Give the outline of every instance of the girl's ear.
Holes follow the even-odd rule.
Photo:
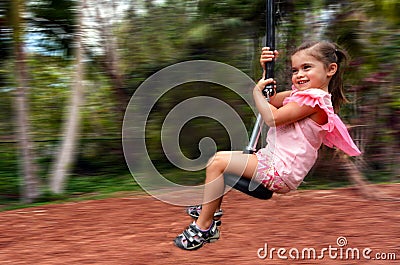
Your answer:
[[[337,72],[338,66],[336,63],[331,63],[328,68],[328,72],[327,73],[328,77],[331,77]]]

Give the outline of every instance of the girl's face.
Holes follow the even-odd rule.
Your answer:
[[[304,50],[298,52],[293,55],[291,59],[292,63],[292,83],[297,89],[301,91],[313,88],[321,89],[328,92],[328,86],[331,78],[335,73],[337,69],[337,64],[335,63],[330,64],[328,68],[320,61],[306,52],[308,50]]]

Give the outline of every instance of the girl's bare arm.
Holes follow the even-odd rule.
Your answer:
[[[268,103],[263,94],[262,95],[262,90],[265,86],[265,85],[273,83],[275,81],[272,79],[266,79],[268,80],[261,79],[255,87],[253,91],[253,95],[255,104],[265,123],[270,127],[274,127],[295,122],[304,118],[312,115],[321,110],[318,108],[305,105],[301,106],[295,102],[291,102],[285,105],[278,108],[273,103]],[[284,91],[278,98],[277,101],[285,95]]]
[[[283,102],[286,97],[290,96],[291,91],[283,91],[278,93],[274,96],[270,97],[270,104],[271,104],[277,108],[279,108],[283,106]]]

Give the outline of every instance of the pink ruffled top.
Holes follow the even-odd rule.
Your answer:
[[[318,154],[318,150],[322,143],[332,148],[334,146],[342,150],[349,155],[354,156],[361,155],[360,151],[354,143],[349,134],[346,127],[339,117],[334,112],[332,105],[330,94],[320,89],[310,89],[303,91],[299,91],[293,86],[291,95],[284,100],[283,105],[293,102],[297,102],[300,106],[305,105],[313,107],[317,105],[327,113],[328,121],[325,125],[320,125],[308,117],[290,124],[270,128],[267,137],[267,146],[259,150],[259,155],[272,158],[273,164],[278,173],[291,189],[295,189],[300,185],[304,178],[315,163]]]

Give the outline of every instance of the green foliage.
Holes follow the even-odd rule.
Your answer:
[[[12,52],[12,37],[9,29],[10,29],[9,17],[10,15],[10,5],[11,1],[0,1],[0,59],[1,57],[0,64],[0,89],[6,86],[6,75],[2,69],[4,66],[5,60],[9,58]]]
[[[48,139],[57,139],[63,119],[66,105],[70,96],[70,90],[72,79],[72,68],[68,61],[60,60],[60,57],[40,56],[34,56],[29,59],[30,74],[31,76],[29,93],[30,95],[30,104],[33,130],[35,133],[35,139],[39,140]],[[42,63],[46,60],[46,64]]]
[[[263,21],[262,17],[263,10],[265,10],[265,1],[259,0],[255,1],[249,0],[234,0],[220,1],[201,0],[199,3],[199,11],[204,17],[208,16],[210,17],[215,15],[220,16],[227,18],[239,18],[245,21],[249,21],[258,20]]]
[[[122,57],[123,71],[134,78],[139,78],[139,82],[149,75],[167,65],[177,62],[186,55],[185,46],[185,35],[190,25],[191,18],[187,16],[184,6],[179,5],[175,8],[172,6],[158,6],[148,10],[148,15],[129,14],[123,24],[119,25],[117,34],[120,38],[123,49],[121,49]]]
[[[1,108],[0,115],[0,139],[5,140],[9,140],[14,139],[11,137],[14,130],[13,126],[14,124],[12,119],[9,119],[15,117],[13,116],[12,101],[12,97],[10,91],[11,90],[12,92],[12,88],[4,86],[2,90],[0,87],[0,110]]]
[[[198,173],[189,172],[182,172],[170,163],[168,159],[163,152],[159,152],[163,149],[161,142],[161,134],[163,123],[170,110],[174,108],[179,103],[183,102],[188,99],[199,96],[206,96],[219,99],[231,106],[247,126],[251,128],[254,115],[249,107],[237,94],[226,88],[218,85],[201,82],[192,82],[177,87],[164,94],[155,105],[149,116],[146,128],[146,142],[147,152],[160,173],[170,175],[174,178],[175,175],[187,175],[183,178],[179,178],[180,182],[185,181],[189,183],[195,183],[199,181]],[[203,155],[203,160],[199,161],[199,165],[205,166],[209,158],[214,154],[216,150],[210,150],[205,151],[201,154],[199,148],[199,141],[205,137],[209,137],[213,139],[216,145],[217,150],[235,150],[242,149],[248,142],[236,143],[234,147],[228,140],[230,136],[224,127],[218,121],[205,117],[198,117],[185,123],[179,132],[179,140],[180,150],[188,159],[196,159],[201,155]],[[235,134],[231,130],[230,134]],[[176,154],[179,158],[181,154]],[[230,122],[225,120],[224,122]]]
[[[68,187],[66,193],[72,196],[75,196],[93,193],[103,194],[107,194],[122,191],[135,191],[139,190],[138,186],[131,175],[124,175],[116,176],[104,174],[100,175],[88,176],[83,175],[77,176],[73,176],[69,178]]]
[[[0,206],[2,203],[2,201],[14,201],[19,199],[19,187],[18,164],[18,157],[17,152],[15,147],[15,143],[0,143],[0,176]]]
[[[62,50],[62,55],[71,56],[73,49],[73,44],[72,46],[75,18],[75,12],[77,12],[75,6],[76,4],[74,0],[52,0],[48,1],[31,1],[28,6],[33,15],[33,16],[30,22],[36,29],[33,33],[41,36],[39,43],[38,44],[51,53],[55,52],[59,54]]]

